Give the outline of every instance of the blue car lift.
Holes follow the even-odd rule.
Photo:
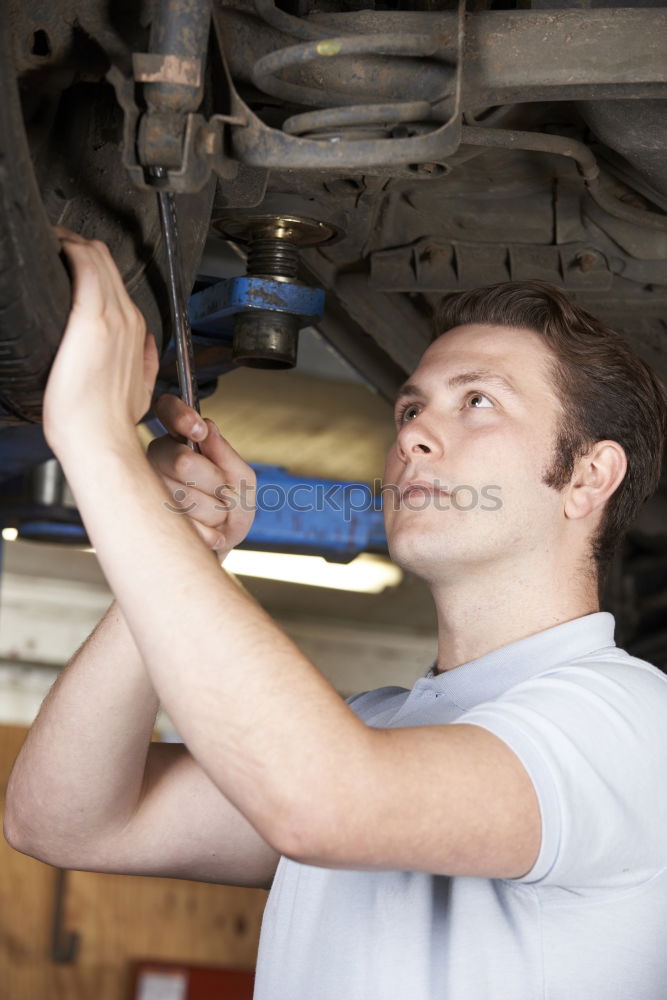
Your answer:
[[[366,484],[294,477],[280,467],[257,464],[253,466],[257,476],[256,513],[252,527],[241,548],[320,555],[332,561],[348,562],[361,552],[386,552],[386,544],[380,498]],[[0,524],[16,527],[20,538],[83,546],[89,543],[77,510],[61,501],[50,504],[34,502],[27,493],[22,482],[22,488],[11,497],[11,488],[4,492],[0,512]],[[164,505],[176,514],[186,514],[193,508],[186,489],[182,488]],[[17,482],[2,484],[10,488]],[[221,508],[226,499],[221,494]]]

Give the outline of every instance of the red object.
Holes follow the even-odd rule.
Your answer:
[[[181,964],[155,961],[140,961],[133,964],[130,1000],[252,1000],[254,984],[254,969],[233,969],[220,967],[190,966]]]

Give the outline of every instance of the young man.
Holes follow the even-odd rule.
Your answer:
[[[252,474],[214,428],[172,397],[159,404],[172,436],[152,445],[153,472],[137,441],[134,425],[148,407],[157,367],[156,350],[104,246],[61,234],[75,277],[74,309],[47,388],[44,416],[47,439],[59,457],[117,601],[65,671],[46,700],[15,765],[8,791],[5,834],[16,848],[62,867],[173,876],[272,887],[260,941],[256,996],[262,1000],[423,1000],[662,997],[667,961],[662,935],[667,909],[667,725],[667,680],[658,670],[614,647],[612,616],[598,611],[598,569],[641,503],[657,486],[667,410],[663,387],[617,336],[540,281],[494,286],[445,301],[439,332],[398,400],[395,440],[386,461],[387,531],[393,559],[430,582],[439,618],[438,662],[410,691],[388,687],[344,702],[271,619],[228,579],[205,546],[224,554],[248,531],[250,516],[234,505],[222,512],[212,502],[222,481],[238,491]],[[197,530],[165,508],[166,488],[197,482]],[[159,698],[184,739],[184,746],[148,744]],[[455,502],[461,484],[502,502]],[[201,440],[202,456],[177,443],[178,434]]]

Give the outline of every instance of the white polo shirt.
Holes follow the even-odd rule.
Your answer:
[[[393,687],[354,696],[349,705],[367,724],[378,728],[463,723],[478,725],[494,733],[516,752],[534,783],[542,816],[542,844],[534,868],[521,879],[451,877],[406,871],[367,872],[325,869],[281,859],[263,917],[254,1000],[663,1000],[667,995],[667,677],[651,665],[615,648],[613,615],[598,612],[544,631],[436,676],[430,671],[409,690]]]

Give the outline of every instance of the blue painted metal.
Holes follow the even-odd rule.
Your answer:
[[[381,500],[367,484],[295,477],[279,466],[254,465],[257,476],[256,512],[252,528],[241,548],[320,555],[332,561],[347,562],[362,552],[385,552],[386,547]],[[21,537],[65,544],[86,545],[88,539],[75,509],[55,511],[17,497],[15,503],[0,505],[0,524],[16,526]],[[186,514],[195,509],[186,487],[176,491],[167,505],[176,514]],[[210,503],[220,502],[220,510],[228,503],[252,503],[252,497],[241,495],[228,500],[229,495],[219,489],[217,499],[212,497]]]
[[[237,313],[257,310],[286,312],[303,318],[303,326],[324,315],[325,290],[290,282],[245,275],[222,280],[192,295],[189,301],[189,317],[192,328],[199,333],[223,338],[232,336],[234,317]]]
[[[374,496],[368,484],[292,477],[281,467],[259,465],[254,467],[257,473],[257,507],[254,522],[244,546],[251,548],[322,555],[333,561],[349,561],[363,551],[386,551],[381,498]]]
[[[48,543],[88,546],[90,544],[85,529],[81,523],[69,523],[51,520],[46,517],[33,520],[21,520],[18,529],[20,538],[33,541],[42,541]]]

